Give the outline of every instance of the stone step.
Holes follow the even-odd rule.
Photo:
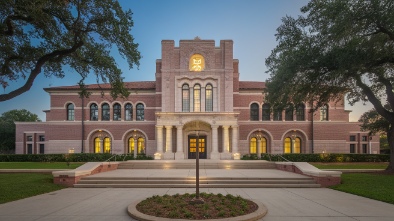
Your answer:
[[[318,184],[249,184],[243,183],[245,184],[200,184],[199,187],[202,188],[318,188],[321,186]],[[79,188],[195,188],[195,184],[78,184],[80,183],[74,185],[74,187]]]
[[[148,180],[146,181],[155,180],[190,180],[195,181],[195,177],[141,177],[106,177],[86,176],[88,177],[83,177],[82,176],[81,181],[88,180],[132,180]],[[241,177],[243,178],[237,177],[200,177],[200,181],[203,180],[234,180],[251,181],[255,180],[259,181],[270,180],[275,180],[279,181],[284,180],[292,180],[296,181],[309,180],[313,180],[313,178],[309,177],[303,177],[283,178],[279,178],[271,177],[267,178],[257,177]]]
[[[130,161],[122,162],[118,165],[118,169],[192,169],[196,167],[195,160],[187,160],[183,161]],[[214,161],[204,160],[199,163],[199,169],[276,169],[276,166],[274,162],[262,161],[263,160],[255,161]]]

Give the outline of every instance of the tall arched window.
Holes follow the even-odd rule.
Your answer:
[[[194,112],[200,112],[201,110],[201,86],[198,84],[197,83],[194,87],[193,99],[194,101],[194,107],[193,105]]]
[[[213,110],[213,88],[211,84],[207,84],[205,90],[205,111],[208,112],[212,112]]]
[[[111,141],[109,137],[105,137],[103,141],[103,145],[104,149],[103,152],[106,153],[111,153]]]
[[[133,109],[132,104],[128,103],[125,106],[125,120],[127,121],[131,121],[133,118]]]
[[[270,112],[271,112],[270,110],[271,108],[269,104],[263,104],[262,109],[262,120],[265,121],[270,121]]]
[[[145,139],[141,137],[139,139],[138,137],[137,144],[138,149],[137,150],[138,154],[142,154],[145,153]]]
[[[144,105],[141,103],[140,103],[136,105],[136,120],[139,121],[144,121]]]
[[[97,137],[94,139],[94,153],[100,153],[101,151],[101,139]]]
[[[261,150],[261,153],[267,153],[267,140],[264,136],[262,139],[261,137],[261,148],[260,146]]]
[[[303,104],[298,104],[296,108],[296,120],[299,121],[304,121],[305,119],[305,105]]]
[[[116,103],[116,104],[113,105],[113,119],[114,121],[118,121],[121,120],[121,105]]]
[[[102,105],[102,121],[109,121],[110,119],[110,108],[109,104],[106,103]]]
[[[190,112],[190,91],[189,86],[188,84],[184,84],[182,87],[182,112]]]
[[[259,119],[259,105],[256,103],[252,103],[250,109],[250,120],[253,121],[258,121]]]
[[[280,108],[276,108],[274,112],[273,118],[275,118],[272,120],[277,121],[282,121],[282,109]]]
[[[297,137],[296,139],[295,137],[294,146],[294,152],[292,153],[301,153],[301,139]]]
[[[286,139],[285,137],[284,144],[284,153],[292,153],[291,139],[292,138],[288,137]]]
[[[257,152],[257,139],[254,137],[253,136],[250,140],[250,154],[256,154]]]
[[[72,121],[74,120],[74,104],[71,103],[67,105],[67,120]]]
[[[326,104],[324,105],[320,108],[320,121],[328,121],[328,105]]]
[[[97,121],[98,119],[98,105],[96,104],[91,104],[90,107],[90,120],[93,121]]]
[[[293,115],[294,109],[292,105],[290,106],[288,106],[285,110],[285,121],[293,121]]]
[[[134,138],[132,137],[130,137],[128,141],[128,153],[134,153]]]

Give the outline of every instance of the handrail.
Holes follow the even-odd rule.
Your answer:
[[[288,162],[293,162],[289,160],[284,157],[280,154],[267,154],[269,158],[270,161],[272,161],[271,156],[277,156]]]

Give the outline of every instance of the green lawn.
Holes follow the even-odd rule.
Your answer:
[[[85,163],[77,162],[73,162],[68,166],[66,162],[0,162],[0,169],[74,169],[84,164]]]
[[[376,173],[378,174],[368,173],[357,173],[353,174],[349,173],[350,174],[342,174],[342,183],[336,186],[332,186],[331,188],[337,190],[353,194],[369,198],[374,199],[392,204],[394,204],[394,174],[382,174]]]
[[[381,162],[377,163],[373,162],[368,162],[344,163],[330,163],[314,162],[309,163],[320,169],[386,169],[388,165],[388,162]]]
[[[0,174],[0,204],[25,198],[41,194],[46,193],[65,188],[65,187],[58,185],[54,184],[52,174],[44,174],[34,173],[30,174],[22,173],[15,173],[13,174]]]

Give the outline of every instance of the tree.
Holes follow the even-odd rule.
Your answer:
[[[346,93],[350,104],[360,101],[364,102],[369,100],[378,114],[388,121],[390,125],[387,131],[391,152],[389,170],[394,170],[394,102],[393,84],[394,80],[394,19],[394,2],[390,0],[371,0],[365,1],[351,0],[347,1],[337,0],[320,0],[311,2],[300,9],[303,14],[297,18],[283,17],[281,26],[277,30],[276,36],[278,44],[266,60],[266,64],[271,75],[267,83],[266,100],[274,105],[282,105],[290,101],[295,103],[302,102],[313,102],[317,108],[330,101],[339,99]],[[381,101],[387,102],[391,109],[386,109]]]
[[[114,58],[109,54],[115,46],[121,56],[127,60],[130,69],[139,64],[140,54],[130,32],[133,25],[131,10],[123,11],[118,1],[113,0],[4,0],[0,2],[0,52],[0,83],[4,89],[9,86],[10,82],[23,79],[24,85],[8,93],[0,95],[0,102],[11,99],[29,90],[37,76],[42,72],[47,77],[55,76],[60,78],[66,75],[63,69],[66,66],[81,75],[80,85],[84,86],[83,81],[90,73],[96,74],[97,81],[109,82],[111,86],[111,94],[114,98],[128,96],[128,92],[124,87],[120,69],[118,68]]]
[[[24,109],[20,110],[13,110],[6,112],[3,113],[0,117],[0,153],[5,153],[14,152],[15,148],[15,123],[13,123],[17,121],[24,122],[30,122],[41,121],[36,114],[34,114]]]

